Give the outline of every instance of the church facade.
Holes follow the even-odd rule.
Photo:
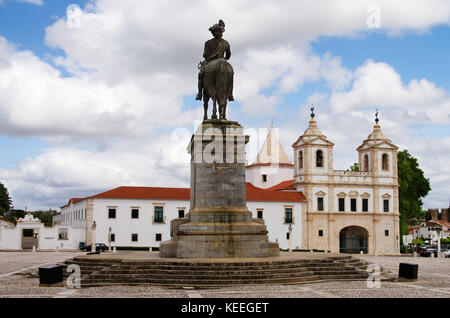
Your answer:
[[[335,252],[348,252],[352,253],[362,250],[366,253],[373,254],[399,254],[400,234],[399,223],[397,160],[397,147],[383,134],[377,119],[372,132],[357,149],[359,171],[353,171],[333,170],[333,150],[334,144],[323,135],[312,116],[309,126],[293,145],[295,162],[294,167],[294,185],[297,191],[302,191],[307,199],[302,221],[305,229],[302,238],[302,245],[308,248],[326,249]]]
[[[292,146],[294,162],[290,161],[280,142],[275,129],[271,128],[255,162],[246,166],[246,188],[247,206],[255,218],[266,224],[270,241],[277,242],[282,249],[324,250],[339,253],[363,253],[383,255],[400,254],[397,165],[397,148],[383,133],[377,119],[372,131],[357,149],[359,171],[333,170],[333,143],[323,135],[313,115],[309,125]],[[58,238],[64,246],[78,246],[79,241],[89,245],[94,241],[120,247],[159,247],[160,242],[170,239],[170,220],[186,216],[190,207],[190,188],[119,187],[90,197],[70,199],[61,209],[61,213],[54,218],[54,226],[58,228]]]

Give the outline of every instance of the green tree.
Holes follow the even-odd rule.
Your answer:
[[[0,215],[2,216],[6,215],[4,214],[9,211],[12,207],[12,201],[9,195],[7,188],[0,182]]]
[[[422,208],[423,204],[422,199],[431,191],[429,179],[424,177],[424,173],[420,168],[417,159],[410,155],[406,149],[402,151],[398,152],[398,171],[399,193],[400,230],[402,235],[408,234],[408,219],[420,219],[423,215]]]
[[[350,165],[350,171],[359,171],[359,167],[358,163],[355,162],[351,167]]]

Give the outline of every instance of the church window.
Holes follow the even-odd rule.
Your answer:
[[[319,197],[317,202],[318,206],[318,211],[322,211],[324,210],[323,199],[322,197]]]
[[[317,150],[316,155],[316,167],[323,167],[323,154],[322,150]]]
[[[268,175],[264,174],[262,176],[262,182],[267,182],[267,176]]]
[[[356,204],[356,198],[351,198],[350,200],[351,206],[351,210],[352,212],[356,212],[357,209]]]
[[[323,230],[319,230],[318,233],[318,234],[321,238],[323,235]]]
[[[303,152],[301,151],[299,151],[298,159],[298,163],[299,169],[303,169]]]
[[[385,230],[385,236],[389,236],[389,230]]]
[[[363,167],[363,171],[368,172],[369,170],[369,159],[367,154],[364,155]]]
[[[389,160],[388,154],[384,153],[382,156],[382,170],[389,170],[388,164],[388,160]]]
[[[389,200],[385,200],[387,199],[383,200],[383,204],[384,212],[389,212]]]
[[[338,199],[339,211],[345,211],[345,198],[340,198]]]
[[[367,212],[368,210],[368,199],[364,198],[363,200],[362,198],[362,210],[363,212]]]
[[[183,209],[179,209],[178,212],[178,217],[180,218],[184,218],[185,214],[185,210]]]

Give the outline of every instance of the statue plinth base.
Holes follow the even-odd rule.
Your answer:
[[[228,258],[235,257],[244,258],[273,257],[279,255],[279,245],[268,241],[267,230],[262,219],[253,219],[252,214],[246,206],[245,157],[245,145],[248,141],[248,136],[244,135],[242,127],[236,122],[220,120],[206,120],[192,137],[188,150],[191,155],[191,204],[190,211],[185,218],[172,220],[171,225],[172,240],[160,243],[160,256],[166,258],[174,257],[181,258]]]

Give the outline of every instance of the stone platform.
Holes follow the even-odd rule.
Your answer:
[[[81,269],[81,287],[86,287],[116,285],[154,285],[170,287],[203,287],[257,284],[299,284],[324,281],[345,280],[365,280],[368,276],[367,270],[368,262],[351,256],[345,256],[341,254],[300,252],[292,253],[282,253],[279,257],[257,258],[195,258],[187,259],[159,258],[157,253],[141,252],[122,252],[114,254],[110,253],[81,256],[68,260],[61,264],[65,267],[71,264],[79,265]]]
[[[268,241],[268,232],[262,219],[253,219],[252,214],[246,206],[245,155],[245,146],[248,141],[249,137],[244,134],[243,127],[236,122],[224,120],[207,120],[201,124],[188,145],[188,151],[191,156],[191,184],[190,211],[185,218],[173,220],[171,224],[171,240],[160,244],[160,256],[164,258],[222,258],[271,257],[279,255],[279,245]]]

